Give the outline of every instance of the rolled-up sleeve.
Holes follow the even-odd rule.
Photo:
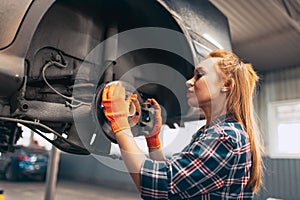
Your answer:
[[[143,199],[168,199],[169,181],[169,179],[167,174],[169,170],[167,165],[166,162],[160,161],[155,161],[148,159],[146,159],[143,166],[141,170],[141,195]]]

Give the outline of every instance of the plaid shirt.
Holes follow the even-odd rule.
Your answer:
[[[234,121],[228,114],[227,117],[223,116],[211,123],[207,129],[203,127],[194,135],[190,144],[185,147],[181,153],[173,155],[170,160],[162,161],[154,161],[146,158],[141,170],[141,195],[143,199],[186,199],[209,200],[248,200],[253,199],[253,193],[251,189],[246,187],[250,177],[251,165],[252,165],[250,144],[248,136],[243,129],[240,123]]]

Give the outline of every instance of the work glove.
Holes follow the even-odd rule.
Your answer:
[[[110,123],[113,132],[116,133],[125,129],[130,129],[130,126],[128,121],[129,113],[129,108],[130,102],[134,102],[138,99],[136,94],[131,95],[126,101],[125,91],[124,87],[119,83],[115,84],[112,84],[105,87],[102,94],[102,104],[104,107],[104,114]]]
[[[130,115],[129,120],[130,127],[132,127],[138,124],[139,120],[141,116],[141,108],[138,98],[137,94],[133,94],[129,97],[128,102],[129,100],[129,111]]]
[[[154,109],[154,113],[155,121],[153,129],[151,130],[149,135],[147,136],[146,137],[147,144],[148,148],[159,148],[161,145],[159,136],[162,125],[161,109],[158,103],[155,99],[151,98],[153,99],[147,99],[145,103],[147,103],[151,104]]]

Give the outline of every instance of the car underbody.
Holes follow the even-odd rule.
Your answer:
[[[0,43],[0,152],[12,151],[15,143],[21,136],[20,124],[27,126],[63,151],[78,154],[94,154],[108,155],[111,142],[105,135],[102,128],[99,124],[99,116],[95,112],[95,108],[99,103],[96,98],[104,84],[117,80],[122,80],[128,82],[134,86],[142,101],[150,97],[155,98],[165,110],[165,123],[172,127],[175,122],[179,124],[185,120],[198,119],[203,116],[196,115],[184,100],[186,91],[185,80],[192,76],[195,64],[204,57],[207,52],[219,47],[202,37],[204,32],[212,34],[224,48],[230,49],[230,39],[227,20],[217,9],[207,2],[190,3],[184,0],[151,1],[147,0],[121,0],[103,1],[89,0],[85,1],[73,0],[57,0],[33,1],[27,0],[27,6],[19,4],[14,1],[3,3],[4,7],[13,7],[20,12],[26,10],[19,23],[15,23],[15,36]],[[128,48],[132,44],[141,44],[145,38],[156,44]],[[5,19],[0,24],[4,28]],[[171,46],[159,46],[166,43]],[[11,13],[5,16],[9,19]]]

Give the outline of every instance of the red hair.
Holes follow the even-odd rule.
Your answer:
[[[218,63],[219,68],[222,72],[222,77],[224,82],[224,86],[230,88],[227,94],[226,99],[227,113],[232,113],[237,121],[239,121],[249,136],[251,146],[252,158],[252,169],[248,186],[252,187],[254,192],[257,192],[262,182],[262,157],[261,159],[262,149],[260,133],[254,117],[253,100],[253,96],[255,89],[257,83],[259,79],[251,64],[246,64],[241,61],[236,55],[231,52],[223,50],[215,50],[210,53],[208,57],[219,58],[223,58]]]

